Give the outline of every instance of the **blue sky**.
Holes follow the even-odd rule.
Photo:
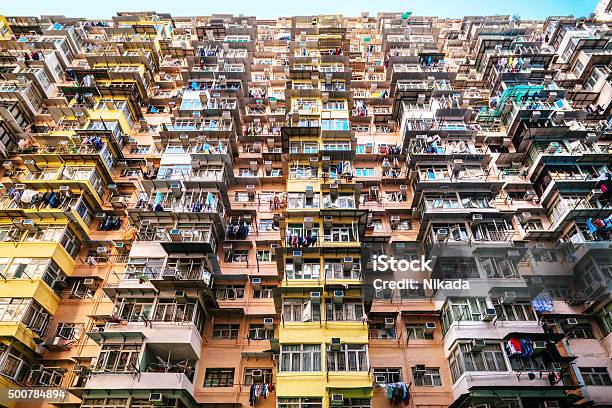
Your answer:
[[[518,14],[525,19],[542,19],[549,15],[563,15],[586,16],[593,11],[598,0],[421,0],[417,1],[393,0],[240,0],[109,0],[0,0],[0,14],[11,15],[24,15],[59,14],[91,18],[98,17],[109,17],[119,11],[154,10],[158,12],[168,12],[174,15],[209,15],[213,13],[223,13],[253,15],[262,18],[281,16],[338,13],[357,17],[363,10],[374,14],[379,11],[412,11],[418,15],[449,17],[460,17],[466,15]]]

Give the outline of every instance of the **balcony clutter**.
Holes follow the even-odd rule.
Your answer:
[[[318,239],[317,235],[313,234],[308,234],[304,235],[288,233],[286,238],[286,242],[288,246],[293,247],[311,247],[316,246]]]
[[[121,218],[118,216],[107,216],[100,220],[100,223],[97,230],[101,231],[115,231],[121,229],[122,223]]]
[[[379,386],[386,389],[387,399],[390,401],[391,405],[397,405],[402,404],[407,407],[410,403],[411,395],[410,390],[411,384],[407,384],[403,382],[396,382],[394,383],[390,383],[380,384]]]
[[[250,229],[250,225],[246,221],[242,220],[237,221],[233,222],[228,225],[226,231],[226,238],[234,240],[242,240],[246,239],[249,233]]]
[[[12,187],[8,190],[7,195],[18,208],[45,209],[53,208],[51,209],[63,208],[72,197],[72,193],[69,191],[53,191],[41,193],[30,189],[19,190]],[[69,211],[69,208],[64,209]]]
[[[267,384],[252,384],[250,388],[249,395],[249,400],[250,406],[255,406],[260,398],[267,399],[271,392],[275,390],[274,384]]]

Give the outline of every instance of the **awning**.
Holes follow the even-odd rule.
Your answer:
[[[565,334],[559,333],[536,333],[514,332],[510,332],[505,336],[503,340],[507,340],[511,338],[527,338],[533,341],[545,341],[549,340],[555,343],[561,340],[565,337]]]
[[[335,393],[342,394],[346,398],[368,398],[372,397],[373,390],[374,386],[354,387],[345,387],[331,386],[327,386],[326,389],[330,395]]]
[[[507,386],[498,386],[494,387],[472,387],[469,393],[463,394],[452,403],[448,408],[456,408],[465,407],[467,402],[472,399],[485,399],[498,400],[502,398],[534,398],[551,400],[554,399],[563,399],[568,397],[564,390],[568,387],[537,387],[537,386],[526,388]]]
[[[139,331],[135,331],[129,332],[130,331],[112,332],[105,331],[103,332],[88,332],[87,335],[97,343],[100,345],[109,340],[121,340],[124,342],[132,341],[133,342],[141,342],[145,337],[144,333]]]
[[[273,354],[272,350],[266,350],[268,351],[254,352],[241,352],[241,356],[244,358],[249,359],[269,359],[271,360],[274,353]]]

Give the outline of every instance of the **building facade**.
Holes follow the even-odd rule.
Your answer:
[[[55,400],[35,401],[35,406],[78,408],[189,408],[194,407],[363,408],[395,406],[422,408],[540,408],[612,405],[612,33],[605,1],[591,18],[555,16],[539,22],[503,16],[444,19],[401,13],[285,17],[270,20],[228,15],[181,17],[152,12],[119,13],[108,21],[55,16],[29,17],[0,16],[0,318],[0,388],[61,387],[67,394]],[[0,407],[32,406],[23,402],[0,400]]]

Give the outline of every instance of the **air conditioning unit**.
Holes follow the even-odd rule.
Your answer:
[[[33,172],[37,172],[39,169],[39,168],[35,162],[34,160],[29,159],[24,161],[24,164],[29,171]]]
[[[496,316],[496,312],[494,308],[487,308],[483,314],[481,316],[481,321],[483,321],[488,322],[493,320]]]
[[[103,246],[99,246],[98,248],[97,246],[96,253],[101,254],[106,254],[107,252],[107,248]]]
[[[436,323],[434,322],[426,322],[425,325],[424,331],[429,334],[433,333],[435,331],[436,327]]]
[[[510,291],[506,292],[504,292],[503,296],[500,297],[500,303],[505,305],[514,303],[516,299],[516,292]]]
[[[560,405],[558,401],[544,401],[543,404],[543,408],[560,408]]]
[[[313,228],[313,217],[304,217],[304,221],[303,226],[304,228],[309,229]]]
[[[385,384],[387,381],[387,379],[385,375],[375,375],[375,383],[378,384]]]
[[[261,369],[254,369],[256,370],[252,370],[251,374],[253,378],[258,378],[258,379],[263,377],[263,373]]]
[[[84,286],[88,289],[92,290],[96,290],[98,285],[95,279],[91,278],[87,278],[83,280],[83,286]]]
[[[126,201],[125,197],[114,197],[112,198],[111,199],[111,204],[113,207],[114,208],[124,208],[126,205]]]
[[[321,301],[321,292],[310,292],[310,299],[312,303],[320,303]]]
[[[531,213],[527,212],[522,212],[521,214],[520,212],[518,219],[521,224],[524,224],[528,222],[531,218]]]
[[[548,344],[544,341],[534,341],[533,344],[533,352],[534,354],[538,354],[546,350],[546,344]]]
[[[181,290],[177,290],[174,295],[175,299],[180,303],[182,303],[186,301],[186,292]]]
[[[486,343],[484,339],[473,339],[470,344],[470,352],[481,352],[484,348],[486,345]]]
[[[448,237],[449,233],[448,229],[444,228],[441,228],[436,231],[436,238],[440,241],[445,239]]]
[[[344,299],[344,291],[340,290],[334,290],[333,293],[333,302],[336,303],[342,303]]]
[[[585,139],[585,142],[588,144],[593,144],[597,142],[598,138],[598,137],[596,133],[588,133]]]
[[[347,256],[343,258],[343,267],[345,270],[349,270],[352,268],[353,264],[353,257],[349,256]]]
[[[341,339],[339,338],[333,337],[335,338],[331,338],[330,346],[330,350],[333,351],[339,351],[341,348]]]
[[[385,318],[384,323],[384,327],[387,329],[391,329],[395,327],[395,319],[393,318]]]
[[[342,407],[344,404],[344,399],[343,394],[332,394],[330,404],[330,406],[334,406],[334,407],[338,406]]]
[[[149,402],[150,402],[156,405],[165,403],[164,402],[164,398],[162,393],[156,392],[151,392],[149,395]]]
[[[69,192],[71,191],[71,187],[66,185],[62,185],[64,186],[60,186],[60,191],[63,192]]]
[[[305,191],[305,193],[306,197],[310,198],[314,196],[314,190],[313,186],[306,186]]]
[[[162,271],[162,279],[165,280],[175,280],[180,279],[180,272],[178,269],[174,268],[167,268]]]
[[[22,222],[23,227],[28,231],[31,232],[36,232],[37,230],[36,226],[35,225],[35,221],[32,219],[24,219]]]
[[[4,169],[8,170],[12,170],[13,168],[13,162],[9,160],[5,161],[4,160],[3,165]]]
[[[331,228],[333,224],[333,217],[331,216],[324,216],[324,227]]]
[[[472,217],[472,222],[475,223],[480,223],[483,219],[483,215],[481,214],[473,214]]]
[[[575,318],[567,318],[565,322],[565,326],[574,326],[578,324],[578,320]]]
[[[262,279],[258,277],[255,277],[251,279],[251,283],[256,290],[261,289],[262,283]]]
[[[181,242],[182,238],[181,231],[180,229],[171,229],[169,233],[170,237],[173,242]]]
[[[272,318],[265,318],[263,319],[264,327],[266,330],[270,330],[274,328],[274,319]]]
[[[417,364],[414,368],[414,375],[416,376],[420,376],[426,373],[426,366],[422,364]]]

